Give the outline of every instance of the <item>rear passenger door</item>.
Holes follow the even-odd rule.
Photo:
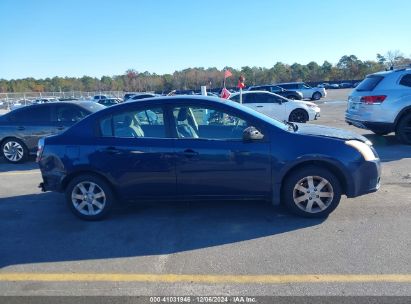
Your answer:
[[[54,133],[54,128],[51,117],[51,106],[47,104],[43,105],[38,105],[28,106],[17,110],[13,113],[10,114],[9,122],[10,124],[10,134],[15,137],[22,139],[31,153],[32,152],[36,151],[38,141],[40,138]]]
[[[119,190],[120,197],[127,200],[162,198],[175,197],[176,191],[175,158],[174,154],[173,139],[168,137],[167,121],[163,106],[151,106],[139,107],[133,106],[104,117],[98,123],[99,134],[97,139],[98,151],[90,160],[93,166],[100,168],[109,177]]]

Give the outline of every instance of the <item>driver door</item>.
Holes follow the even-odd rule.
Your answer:
[[[221,109],[193,104],[186,104],[174,108],[173,112],[176,128],[175,150],[177,157],[176,167],[177,185],[177,193],[180,197],[199,198],[211,198],[215,197],[224,198],[262,198],[271,194],[271,187],[270,145],[268,136],[263,140],[252,142],[245,142],[242,138],[243,130],[250,125],[248,121]]]

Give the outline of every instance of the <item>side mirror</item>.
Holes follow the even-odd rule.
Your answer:
[[[246,141],[251,141],[262,140],[264,137],[264,135],[258,130],[254,127],[252,126],[248,127],[243,131],[243,140]]]

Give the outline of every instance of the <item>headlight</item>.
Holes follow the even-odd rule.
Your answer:
[[[359,152],[360,152],[366,161],[372,161],[377,159],[370,147],[371,146],[367,144],[357,140],[351,140],[344,142],[348,145],[354,148]]]

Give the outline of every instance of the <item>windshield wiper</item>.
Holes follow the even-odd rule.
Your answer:
[[[298,129],[298,125],[292,122],[291,122],[284,120],[283,123],[289,126],[290,129],[290,126],[295,133]]]

